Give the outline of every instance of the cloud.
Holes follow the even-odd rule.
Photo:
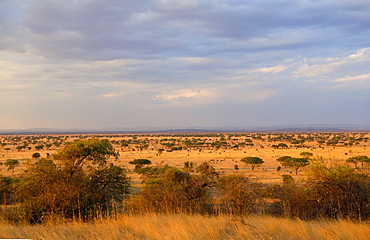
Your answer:
[[[196,100],[198,103],[206,100],[213,99],[215,95],[213,91],[209,89],[181,89],[179,90],[173,90],[173,91],[160,94],[156,95],[155,98],[156,100],[175,101],[190,100],[188,99]]]
[[[276,65],[278,66],[271,67],[267,67],[256,69],[257,72],[269,73],[276,74],[287,69],[287,66],[281,65]]]
[[[345,56],[330,57],[312,58],[306,58],[304,64],[298,69],[293,73],[295,77],[306,77],[322,79],[334,80],[340,78],[344,75],[360,75],[365,74],[370,71],[364,66],[370,64],[370,53],[369,48],[365,48],[358,51]]]
[[[278,113],[287,111],[280,103],[297,102],[302,92],[308,96],[299,102],[311,109],[315,109],[309,99],[315,96],[318,102],[329,101],[323,96],[330,95],[333,109],[340,111],[341,107],[335,107],[335,102],[344,101],[355,103],[360,98],[368,101],[370,57],[369,43],[370,5],[367,1],[334,0],[314,1],[285,0],[281,1],[209,1],[140,0],[136,1],[96,0],[62,1],[28,0],[2,0],[0,4],[0,109],[7,109],[3,113],[9,119],[19,117],[26,107],[35,119],[30,125],[38,123],[37,114],[49,120],[44,122],[49,124],[63,115],[66,123],[78,118],[74,124],[88,122],[92,126],[96,120],[101,124],[119,124],[118,119],[126,119],[127,111],[131,111],[129,123],[135,123],[144,118],[142,112],[150,112],[153,108],[160,114],[166,111],[176,111],[178,118],[170,117],[165,121],[177,123],[188,116],[190,124],[192,114],[207,123],[208,115],[234,114],[243,118],[233,106],[247,106],[245,112],[255,108],[256,118],[266,116],[262,113],[276,108],[276,117],[265,120],[285,122],[284,116]],[[354,104],[353,112],[364,111],[361,104]],[[326,111],[313,111],[312,116],[326,115]],[[211,112],[201,111],[197,113],[188,109],[201,109],[198,105]],[[151,120],[157,118],[154,110]],[[99,115],[94,118],[89,111]],[[64,107],[67,103],[74,107]],[[7,125],[13,121],[7,120]]]
[[[333,81],[340,82],[353,82],[351,81],[366,83],[370,83],[370,72],[369,74],[365,74],[357,76],[351,77],[345,77],[336,79]]]
[[[111,92],[101,95],[105,98],[115,98],[119,97],[123,95],[123,93],[119,92]]]

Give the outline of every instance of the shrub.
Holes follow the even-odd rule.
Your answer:
[[[347,167],[340,167],[330,168],[320,165],[313,165],[310,170],[309,175],[305,182],[302,186],[298,186],[290,184],[286,184],[282,186],[275,186],[272,192],[272,196],[280,200],[282,216],[297,217],[303,219],[316,219],[321,218],[340,219],[347,218],[355,220],[364,220],[370,218],[370,179],[367,175],[356,173],[355,169]]]
[[[294,184],[294,180],[292,176],[290,175],[284,175],[286,174],[282,175],[283,179],[283,183],[286,184]]]
[[[345,167],[328,168],[321,165],[314,165],[311,169],[306,185],[310,193],[310,196],[316,200],[317,202],[315,209],[318,215],[322,215],[323,217],[336,218],[347,218],[361,220],[370,218],[370,179],[367,175],[356,173],[353,168]]]
[[[15,180],[13,178],[2,176],[4,175],[0,175],[0,204],[4,204],[4,205],[12,203],[14,200],[14,184]]]
[[[232,214],[246,214],[255,213],[259,211],[263,208],[263,201],[261,195],[261,185],[254,182],[249,179],[249,178],[242,175],[226,175],[219,178],[216,187],[220,194],[221,207],[221,211]]]
[[[213,210],[209,207],[210,199],[209,193],[207,187],[207,179],[200,175],[191,175],[188,173],[175,168],[166,166],[165,168],[161,168],[155,171],[159,174],[151,176],[145,179],[143,188],[141,192],[131,196],[127,202],[130,211],[138,213],[150,212],[161,213],[205,213]]]
[[[183,163],[185,164],[184,165],[183,170],[186,172],[194,172],[194,171],[196,164],[193,162],[187,161]]]
[[[32,158],[36,159],[41,157],[40,153],[37,152],[32,154]]]
[[[110,214],[113,202],[120,202],[129,190],[129,180],[126,176],[124,169],[112,164],[107,164],[106,159],[111,155],[113,147],[107,142],[93,139],[91,140],[80,140],[67,145],[59,152],[54,156],[60,164],[55,164],[53,160],[47,159],[42,159],[29,166],[25,174],[21,179],[17,188],[17,196],[20,203],[14,211],[22,213],[21,221],[27,221],[31,223],[36,223],[41,222],[46,218],[53,216],[60,216],[64,218],[77,218],[85,220],[99,216]],[[88,168],[83,169],[82,166],[89,164]],[[15,221],[14,216],[8,216]]]

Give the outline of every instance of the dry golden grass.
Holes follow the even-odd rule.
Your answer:
[[[145,158],[151,160],[153,165],[160,164],[167,164],[175,167],[182,168],[184,162],[189,161],[199,164],[203,162],[213,160],[215,169],[229,173],[234,173],[234,165],[238,165],[240,170],[237,172],[242,172],[251,177],[257,178],[260,182],[273,183],[282,183],[282,174],[292,174],[297,181],[305,176],[305,170],[300,170],[297,177],[292,169],[283,169],[280,171],[275,171],[280,164],[275,160],[279,157],[286,156],[299,157],[300,152],[311,152],[316,159],[323,159],[327,165],[341,165],[345,164],[345,160],[352,156],[366,155],[370,156],[369,143],[362,141],[358,145],[346,146],[327,146],[323,144],[321,149],[316,141],[310,142],[306,142],[307,148],[299,148],[291,147],[287,149],[276,149],[270,145],[278,144],[285,141],[267,141],[267,135],[262,135],[262,139],[253,139],[254,146],[243,146],[238,149],[228,148],[221,148],[217,150],[213,148],[202,148],[200,152],[198,148],[169,152],[165,151],[159,155],[158,148],[167,148],[159,143],[164,139],[176,139],[178,143],[186,139],[201,139],[208,142],[212,142],[220,139],[220,137],[212,136],[183,136],[181,137],[169,135],[163,136],[147,134],[136,136],[137,140],[149,139],[149,148],[139,151],[135,144],[125,147],[113,145],[120,154],[119,161],[114,163],[126,167],[132,171],[134,167],[127,162],[140,158]],[[28,162],[32,162],[32,154],[37,152],[34,147],[40,143],[35,144],[30,144],[31,149],[16,150],[16,145],[7,145],[0,148],[0,162],[5,162],[6,159],[20,159],[20,166],[16,167],[14,173],[6,170],[6,166],[0,166],[0,172],[2,175],[9,176],[21,174],[26,167]],[[247,156],[253,156],[262,158],[265,162],[253,172],[250,167],[240,162],[240,159]],[[103,135],[111,141],[132,140],[134,135]],[[228,139],[225,133],[226,140],[231,146],[245,141],[246,138],[251,138],[245,136]],[[46,157],[46,153],[53,154],[60,148],[53,146],[49,149],[43,149],[38,151],[42,157]],[[61,135],[67,141],[73,141],[82,136],[76,135]],[[134,180],[134,184],[138,185],[140,181],[137,174],[131,172],[130,176]],[[53,142],[46,136],[37,136],[41,142]],[[349,136],[358,137],[360,133],[345,133]],[[370,137],[370,133],[361,133],[366,137]],[[0,140],[4,141],[7,136],[0,136]],[[275,137],[280,134],[271,134],[270,137]],[[287,140],[286,144],[292,146]],[[331,138],[337,133],[332,133]],[[5,150],[9,146],[11,150]],[[291,135],[295,133],[287,133]],[[305,136],[308,134],[300,134]],[[18,144],[22,144],[21,140]]]
[[[105,220],[98,220],[93,223],[85,223],[77,221],[62,223],[54,221],[41,225],[12,225],[5,223],[0,223],[0,238],[63,239],[218,239],[370,239],[370,222],[356,223],[342,220],[336,221],[303,221],[296,219],[287,219],[258,216],[241,217],[225,216],[214,216],[210,217],[195,215],[179,215],[153,215],[131,216],[123,215],[113,219]],[[200,150],[195,148],[186,150],[167,152],[158,155],[158,148],[165,148],[158,143],[163,138],[173,138],[169,136],[139,136],[138,140],[148,138],[150,142],[148,149],[140,151],[133,146],[125,147],[115,145],[116,150],[120,152],[120,157],[116,164],[128,167],[131,171],[129,175],[136,187],[140,185],[139,176],[132,171],[134,167],[127,163],[138,158],[147,158],[154,164],[166,164],[177,167],[182,168],[184,162],[189,161],[199,164],[203,162],[213,160],[215,169],[229,173],[236,172],[233,165],[237,164],[242,172],[249,176],[257,178],[260,182],[281,183],[283,174],[289,174],[294,171],[290,169],[275,170],[280,164],[275,160],[279,157],[288,155],[297,158],[301,152],[312,152],[316,159],[324,159],[327,165],[338,165],[345,164],[345,160],[353,156],[366,155],[370,156],[369,142],[362,142],[358,145],[348,146],[322,146],[325,148],[319,148],[317,142],[307,143],[308,148],[300,148],[276,149],[270,146],[281,141],[271,142],[259,140],[253,140],[254,146],[247,146],[237,149],[227,148],[214,149],[208,148]],[[33,162],[31,156],[36,151],[33,144],[31,149],[25,149],[18,152],[15,145],[8,145],[0,148],[0,162],[5,162],[6,159],[20,159],[20,166],[16,167],[14,173],[6,170],[7,166],[0,166],[0,174],[8,176],[20,175],[26,167],[28,162]],[[262,158],[265,162],[254,171],[240,162],[241,157],[254,156]],[[44,149],[39,151],[42,157],[54,153],[59,149],[53,146],[49,149]],[[118,141],[132,139],[132,136],[123,136],[108,139]],[[298,176],[292,175],[296,180],[305,177],[305,170],[300,170]],[[67,141],[77,140],[79,136],[67,136]],[[201,137],[210,141],[219,140],[218,137]],[[47,136],[43,136],[40,141],[47,142]],[[238,144],[237,140],[228,140],[232,144]],[[0,136],[0,140],[4,141],[6,136]],[[242,136],[239,141],[245,141]],[[370,133],[364,135],[369,138]],[[9,146],[11,150],[4,150]]]
[[[214,239],[313,239],[317,240],[322,239],[349,239],[353,240],[358,239],[370,239],[370,226],[368,222],[356,223],[342,220],[338,221],[312,221],[308,222],[295,219],[285,219],[269,217],[244,217],[218,216],[210,217],[194,215],[152,215],[130,216],[121,216],[115,219],[97,221],[93,223],[83,223],[77,221],[57,224],[53,223],[33,226],[28,225],[18,226],[9,225],[4,223],[0,224],[0,238],[14,238],[49,239],[59,240],[66,239],[87,239],[94,240],[103,239],[107,240],[114,239],[179,239],[183,240]]]

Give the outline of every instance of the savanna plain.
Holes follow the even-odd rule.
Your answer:
[[[4,135],[0,136],[0,198],[1,203],[0,218],[0,238],[61,239],[370,239],[370,174],[369,132],[270,132],[239,133],[156,133],[124,134]]]

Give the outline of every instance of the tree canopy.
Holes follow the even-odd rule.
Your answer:
[[[12,170],[12,172],[14,172],[14,168],[19,165],[19,161],[16,159],[7,159],[4,164],[4,165],[8,167],[8,171]]]
[[[125,169],[106,162],[110,156],[118,156],[109,141],[105,140],[92,139],[90,140],[81,140],[68,144],[52,157],[56,160],[46,159],[42,159],[31,165],[27,168],[27,173],[22,179],[17,191],[17,195],[23,207],[30,207],[29,212],[36,212],[37,214],[30,217],[29,222],[38,223],[45,216],[55,214],[68,218],[78,217],[82,219],[94,218],[99,214],[106,214],[112,210],[113,202],[121,202],[124,196],[128,193],[130,188],[129,179],[126,175]],[[90,163],[88,167],[83,167],[86,163]]]
[[[363,169],[363,165],[365,164],[369,165],[370,161],[370,157],[369,159],[368,157],[363,155],[364,156],[356,156],[348,158],[346,162],[350,163],[354,163],[356,168],[357,168],[358,163],[361,163]]]
[[[260,158],[258,157],[253,157],[249,156],[251,157],[245,157],[240,160],[242,162],[246,164],[250,164],[252,168],[252,172],[253,171],[255,167],[260,165],[265,162]]]
[[[58,153],[53,155],[54,160],[61,162],[68,171],[72,174],[79,168],[81,168],[86,162],[90,162],[91,164],[98,165],[102,166],[106,164],[107,160],[110,156],[117,158],[119,155],[114,149],[109,140],[105,139],[101,140],[96,138],[93,138],[89,140],[79,140],[74,142],[66,143],[65,147],[61,149]]]
[[[129,162],[130,164],[142,166],[142,165],[146,165],[151,164],[151,161],[147,159],[136,159],[134,160]]]
[[[307,159],[307,160],[313,156],[313,153],[309,152],[301,152],[300,155],[301,156],[306,159]]]
[[[293,158],[289,156],[284,156],[277,159],[277,161],[279,161],[282,165],[282,166],[290,168],[294,168],[295,170],[296,176],[298,173],[298,169],[305,166],[309,165],[309,161],[305,158]]]
[[[129,162],[129,164],[131,164],[135,165],[135,172],[140,173],[143,166],[144,165],[150,165],[151,163],[151,161],[147,159],[136,159],[134,160]]]

